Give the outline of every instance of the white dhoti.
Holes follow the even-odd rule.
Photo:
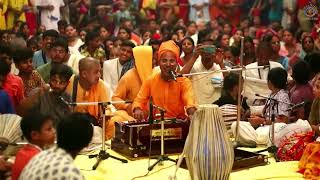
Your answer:
[[[271,139],[272,135],[270,131],[271,127],[271,125],[267,125],[254,129],[249,122],[241,121],[239,123],[239,135],[238,139],[239,143],[245,146],[263,145],[267,145],[269,146],[272,144]],[[285,139],[289,137],[294,134],[301,133],[306,133],[312,131],[312,129],[308,121],[299,119],[297,122],[289,124],[281,123],[275,123],[274,140],[274,144],[277,146]],[[234,122],[231,126],[232,131],[234,135],[235,137],[236,135],[236,122]]]

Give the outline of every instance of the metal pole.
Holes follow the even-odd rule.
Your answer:
[[[242,107],[241,100],[242,84],[242,78],[243,68],[241,68],[238,81],[238,91],[237,108],[237,114],[236,129],[235,140],[236,144],[238,142],[239,134],[239,125],[241,117],[241,113]],[[240,61],[240,67],[244,66],[243,65],[243,59],[244,41],[244,37],[241,37],[241,44]]]

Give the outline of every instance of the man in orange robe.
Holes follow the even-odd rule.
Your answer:
[[[174,81],[170,71],[176,71],[177,67],[177,60],[180,55],[179,47],[171,40],[162,43],[159,49],[158,56],[158,61],[161,71],[161,72],[155,74],[150,77],[143,83],[137,96],[134,101],[133,105],[133,115],[135,119],[140,120],[145,120],[148,109],[148,103],[151,95],[153,100],[153,104],[161,107],[166,110],[165,117],[172,117],[181,119],[185,119],[194,113],[196,109],[192,87],[190,80],[188,78],[182,77],[177,78],[177,81]]]
[[[112,97],[112,101],[124,101],[128,100],[133,101],[137,95],[143,82],[152,74],[152,50],[151,46],[138,46],[133,49],[133,53],[135,60],[135,67],[131,69],[125,74],[123,76],[120,80],[116,89]],[[108,136],[107,138],[113,138],[109,136],[109,135],[113,135],[114,131],[114,122],[125,121],[131,121],[135,119],[132,116],[132,104],[114,104],[114,106],[117,110],[111,120],[109,128],[111,132],[107,132]]]
[[[75,99],[75,102],[79,103],[80,102],[106,102],[110,101],[108,89],[102,79],[100,79],[101,75],[100,71],[101,69],[99,60],[89,57],[79,60],[79,76],[74,76],[70,78],[70,82],[67,87],[66,92],[71,95],[72,99]],[[74,111],[79,112],[86,112],[99,119],[99,109],[98,105],[87,105],[83,106],[79,105],[74,107]],[[78,78],[78,83],[75,85],[77,88],[76,94],[73,94],[74,81],[75,77]]]

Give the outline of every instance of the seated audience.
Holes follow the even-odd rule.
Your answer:
[[[74,165],[73,161],[77,154],[85,147],[89,144],[92,138],[93,134],[93,126],[91,123],[91,118],[88,114],[76,113],[72,113],[64,118],[58,125],[57,130],[57,147],[53,147],[34,156],[31,160],[23,170],[20,176],[20,180],[52,179],[72,179],[83,180],[85,179],[78,168]]]
[[[55,126],[60,122],[61,118],[70,112],[71,109],[69,107],[64,101],[70,101],[70,96],[65,93],[66,88],[69,83],[69,80],[72,75],[72,70],[68,65],[60,64],[53,67],[50,72],[50,77],[49,81],[50,89],[36,89],[31,93],[32,95],[21,102],[21,105],[19,106],[18,113],[19,115],[23,116],[32,109],[36,109],[36,110],[51,116]]]
[[[45,86],[45,82],[44,81],[36,70],[33,70],[32,62],[33,52],[31,49],[25,48],[20,48],[15,51],[13,58],[16,67],[18,68],[19,72],[19,77],[23,80],[25,93],[24,91],[25,98],[26,97],[28,97],[31,91],[36,88],[41,88]]]
[[[293,87],[290,90],[290,101],[294,104],[305,102],[306,104],[305,106],[298,109],[294,110],[294,114],[296,119],[307,119],[309,116],[310,108],[314,97],[312,87],[309,83],[311,69],[308,63],[304,61],[299,61],[293,66],[292,73],[292,77],[295,83]]]
[[[29,114],[22,118],[20,125],[23,135],[27,139],[28,143],[19,150],[16,155],[15,161],[12,168],[12,180],[18,180],[23,169],[34,156],[39,153],[48,146],[52,146],[55,140],[56,132],[53,126],[53,120],[49,115],[45,115],[38,111],[30,111]]]

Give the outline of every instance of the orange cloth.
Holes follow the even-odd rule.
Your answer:
[[[102,80],[100,79],[97,85],[93,86],[89,91],[84,90],[80,85],[78,82],[77,93],[76,102],[106,102],[110,101],[108,89]],[[76,106],[75,109],[76,112],[87,112],[92,115],[95,116],[98,120],[99,116],[99,109],[98,105],[92,105],[90,106]],[[67,87],[66,92],[71,95],[72,95],[73,87],[74,76],[73,75],[70,79],[70,83]]]
[[[152,73],[152,63],[153,51],[151,46],[138,46],[134,48],[133,49],[133,54],[135,61],[135,66],[142,82],[144,82]]]
[[[187,117],[186,114],[185,109],[192,107],[195,107],[194,94],[193,95],[192,84],[188,78],[182,77],[177,78],[177,82],[175,81],[166,81],[161,78],[161,73],[157,73],[149,78],[143,83],[141,88],[137,96],[134,101],[133,105],[133,109],[139,107],[144,111],[148,111],[148,105],[149,97],[152,96],[154,104],[163,108],[166,110],[165,117],[175,117],[180,119],[184,119]]]
[[[307,145],[301,158],[299,162],[299,172],[303,174],[306,179],[312,179],[317,180],[315,179],[320,179],[320,144],[319,142],[315,142]]]
[[[164,52],[165,53],[166,51],[170,51],[172,52],[176,55],[176,59],[177,61],[180,56],[180,49],[173,40],[169,40],[169,41],[162,42],[159,49],[158,54],[158,60],[159,62],[160,58]]]

